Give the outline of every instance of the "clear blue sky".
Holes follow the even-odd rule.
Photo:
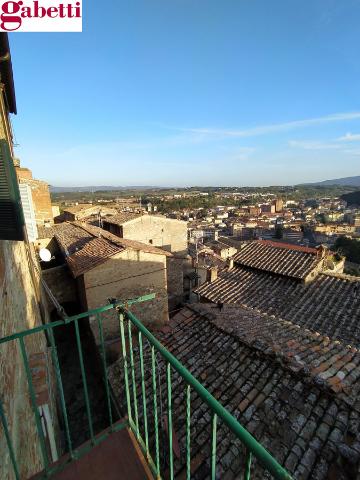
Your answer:
[[[84,0],[84,33],[73,34],[15,33],[10,35],[19,115],[13,120],[17,143],[16,153],[35,175],[57,186],[82,185],[252,185],[291,184],[360,174],[360,0],[109,0],[105,2]]]

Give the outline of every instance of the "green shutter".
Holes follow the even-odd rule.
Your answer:
[[[5,140],[0,140],[0,240],[24,240],[24,222],[18,183],[9,146]]]

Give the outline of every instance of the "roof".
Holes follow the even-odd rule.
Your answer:
[[[49,226],[43,225],[39,225],[37,226],[38,234],[38,239],[46,239],[54,237],[56,232],[56,226],[52,225],[47,225]]]
[[[225,331],[217,326],[206,311],[201,311],[202,306],[190,306],[179,312],[167,327],[156,333],[157,337],[191,372],[238,420],[296,479],[355,479],[359,468],[360,450],[360,435],[359,431],[360,415],[358,398],[346,402],[341,396],[313,378],[292,369],[273,355],[244,342],[236,336]],[[208,478],[211,435],[211,413],[192,390],[191,397],[191,448],[194,479]],[[217,435],[217,478],[236,479],[244,470],[245,453],[240,444],[219,420]],[[175,458],[174,475],[178,475],[183,469],[186,458],[186,386],[177,373],[172,370],[173,426],[180,452],[179,458]],[[123,392],[123,363],[119,361],[109,368],[111,384],[118,399]],[[152,389],[151,364],[151,353],[147,343],[144,347],[146,391]],[[166,366],[159,355],[157,361],[158,374],[161,380],[160,385],[166,385]],[[259,464],[254,460],[250,477],[258,479],[268,478]],[[142,426],[142,402],[138,401],[140,422]],[[148,419],[152,417],[152,406],[148,403]],[[153,437],[153,426],[150,420],[149,435]],[[161,400],[161,407],[166,413],[166,402]]]
[[[238,253],[234,255],[234,262],[238,264],[250,267],[299,279],[305,279],[321,262],[321,257],[318,250],[286,244],[260,240],[249,242],[244,244]]]
[[[17,114],[17,108],[16,103],[14,82],[13,77],[13,73],[10,49],[7,33],[0,33],[0,57],[2,57],[2,61],[0,61],[0,69],[1,81],[5,86],[5,95],[10,114],[11,113]]]
[[[350,403],[356,402],[360,391],[360,353],[358,349],[339,341],[333,340],[326,336],[316,333],[287,321],[246,308],[235,305],[225,305],[221,311],[214,304],[200,304],[191,306],[191,309],[207,317],[221,330],[235,336],[248,345],[273,357],[288,367],[294,372],[300,372],[314,379],[315,383],[321,384],[334,392],[339,394],[341,398]]]
[[[121,239],[99,228],[78,222],[66,222],[53,227],[56,239],[61,248],[65,253],[66,257],[66,261],[72,273],[75,278],[103,263],[109,258],[127,249],[131,249],[151,253],[168,256],[172,256],[170,253],[155,247],[138,242]]]
[[[104,219],[103,222],[106,223],[120,226],[127,222],[141,217],[143,214],[136,213],[130,212],[122,212],[118,214],[109,218]]]
[[[314,280],[308,283],[299,282],[295,279],[236,265],[234,268],[226,270],[214,281],[205,283],[195,290],[200,296],[214,302],[220,301],[224,303],[241,305],[291,322],[321,333],[335,339],[340,339],[356,347],[360,346],[360,278],[333,274],[329,275],[322,273],[316,276]]]
[[[173,257],[172,253],[157,247],[137,241],[121,238],[107,231],[96,226],[78,222],[74,222],[86,231],[96,236],[101,236],[101,237],[110,241],[114,244],[119,246],[123,248],[130,248],[132,249],[160,255],[164,255],[168,257]]]
[[[97,208],[99,210],[102,208],[98,205],[88,204],[79,204],[77,205],[72,206],[68,207],[65,207],[63,210],[64,212],[75,213],[79,212],[84,210]]]

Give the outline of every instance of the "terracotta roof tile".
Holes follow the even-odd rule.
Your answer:
[[[202,297],[213,302],[221,301],[224,303],[241,305],[291,322],[320,333],[322,335],[341,340],[355,347],[360,347],[360,293],[354,285],[360,285],[360,279],[355,277],[350,278],[342,276],[320,274],[311,282],[306,284],[290,278],[240,266],[237,266],[224,272],[212,283],[207,282],[194,291]]]
[[[295,247],[268,241],[255,241],[244,244],[240,251],[233,257],[235,263],[241,265],[287,276],[300,279],[305,279],[322,261],[320,254],[317,250],[301,247]]]
[[[172,254],[158,248],[135,241],[121,239],[97,227],[78,222],[67,222],[58,225],[54,228],[56,240],[65,254],[66,261],[74,277],[78,276],[105,262],[108,258],[119,253],[128,248],[149,253],[154,253],[159,255],[172,256]]]
[[[316,379],[301,372],[293,372],[289,365],[283,364],[274,354],[245,343],[236,336],[218,328],[209,317],[208,312],[201,313],[191,306],[178,313],[171,322],[171,330],[157,332],[157,337],[202,383],[277,460],[287,468],[293,476],[304,480],[334,478],[345,480],[356,478],[360,457],[360,410],[357,399],[350,396],[346,401],[337,390],[338,380],[334,379],[324,387],[324,382],[316,383]],[[211,412],[195,393],[191,390],[191,458],[201,458],[190,477],[196,480],[209,478],[210,470]],[[245,450],[220,420],[218,421],[217,478],[236,479],[244,473]],[[173,424],[180,451],[180,457],[175,460],[175,476],[183,472],[186,458],[186,385],[176,372],[172,371]],[[110,381],[117,397],[125,399],[122,362],[118,361],[109,368]],[[157,372],[161,388],[158,392],[158,408],[166,413],[166,365],[159,354],[157,358]],[[151,351],[147,343],[144,348],[146,390],[152,392]],[[147,413],[151,453],[154,447],[154,429],[152,404],[149,400]],[[258,462],[253,461],[251,476],[256,479],[269,478]],[[141,389],[138,389],[139,424],[143,425]],[[140,363],[136,362],[136,378],[140,378]],[[160,419],[159,427],[161,439],[164,428]],[[138,351],[135,347],[134,358],[138,358]]]
[[[139,213],[125,212],[120,212],[119,214],[112,216],[108,218],[104,219],[104,223],[112,224],[121,226],[122,225],[127,222],[141,217],[144,215]]]

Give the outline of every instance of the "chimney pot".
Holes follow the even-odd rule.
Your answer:
[[[210,267],[207,271],[207,281],[211,283],[215,281],[216,280],[218,275],[218,271],[217,267]]]

